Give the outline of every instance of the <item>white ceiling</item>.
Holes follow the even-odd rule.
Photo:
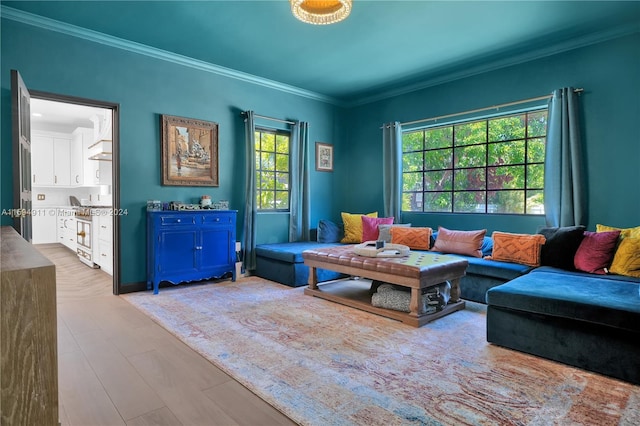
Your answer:
[[[70,133],[78,127],[93,128],[92,115],[104,116],[105,112],[109,110],[70,103],[58,102],[33,98],[31,100],[31,124],[32,130],[36,130],[65,133]]]

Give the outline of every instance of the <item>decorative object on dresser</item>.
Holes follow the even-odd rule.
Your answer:
[[[160,282],[165,281],[175,284],[211,278],[220,278],[231,272],[232,281],[236,280],[235,263],[236,216],[237,210],[186,210],[184,211],[147,211],[147,289],[153,288],[154,294],[158,293]]]
[[[161,115],[161,152],[162,174],[162,185],[183,186],[218,186],[218,123],[165,115]]]

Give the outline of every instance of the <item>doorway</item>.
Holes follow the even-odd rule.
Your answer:
[[[33,216],[32,221],[32,244],[59,243],[78,256],[78,262],[89,268],[100,270],[112,281],[114,294],[119,294],[117,237],[118,219],[113,213],[119,204],[117,178],[117,137],[118,109],[116,105],[31,91],[30,121],[31,125],[31,175]]]

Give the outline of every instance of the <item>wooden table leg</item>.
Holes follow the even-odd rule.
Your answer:
[[[309,271],[308,284],[309,288],[313,290],[317,290],[318,288],[317,283],[318,285],[317,271],[315,267],[309,266]]]
[[[459,284],[460,280],[459,278],[457,279],[450,280],[451,289],[450,290],[450,302],[448,303],[456,303],[460,301],[460,289]]]
[[[422,302],[422,294],[421,289],[417,288],[411,288],[410,311],[410,316],[418,317],[424,315],[426,312],[424,308],[424,304]]]

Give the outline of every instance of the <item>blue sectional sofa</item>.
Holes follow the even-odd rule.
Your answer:
[[[547,234],[546,263],[542,252],[543,265],[556,263],[558,265],[533,267],[522,264],[465,256],[469,263],[466,276],[460,280],[461,298],[487,304],[487,339],[490,343],[542,357],[640,385],[640,278],[611,274],[599,275],[572,270],[572,259],[580,240],[572,243],[565,238],[571,233],[581,235],[583,227],[574,227],[560,237],[566,239],[559,244],[552,244],[554,233]],[[291,286],[307,285],[308,269],[303,263],[302,252],[307,249],[339,244],[338,242],[314,242],[270,244],[257,247],[257,275]],[[319,281],[341,278],[340,274],[330,271],[318,270]],[[492,253],[492,238],[484,237],[483,257]]]
[[[529,273],[487,291],[487,341],[512,349],[539,356],[634,383],[640,385],[640,279],[616,275],[596,275],[543,266],[535,269]]]

